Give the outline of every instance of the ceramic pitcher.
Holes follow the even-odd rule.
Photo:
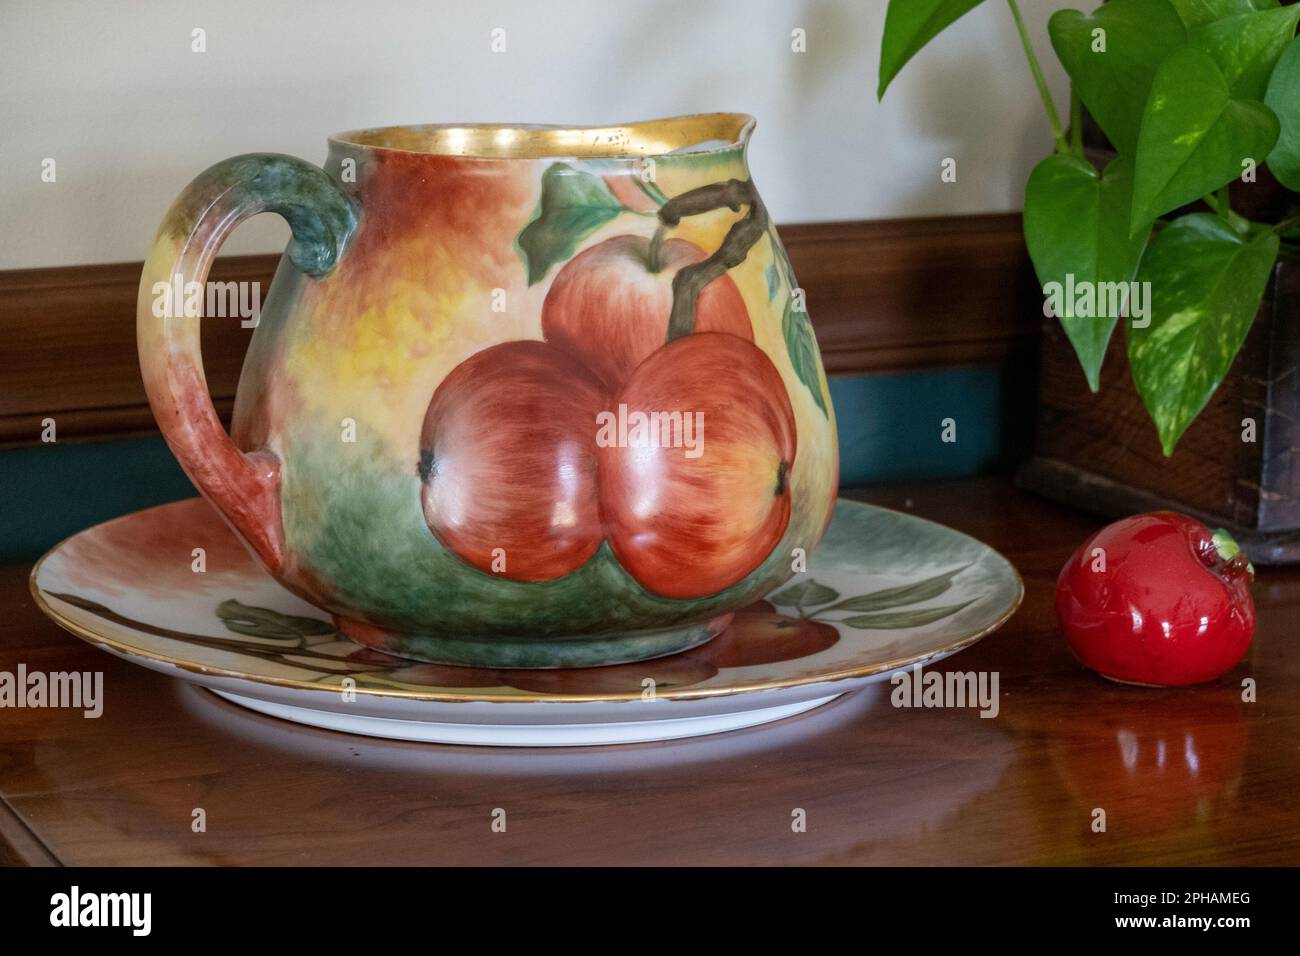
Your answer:
[[[138,305],[139,354],[147,393],[163,434],[190,478],[282,585],[334,615],[338,628],[355,641],[393,654],[443,663],[504,667],[590,666],[656,657],[701,644],[726,626],[732,612],[797,574],[828,523],[837,489],[838,458],[832,407],[803,295],[746,167],[749,116],[709,114],[599,128],[476,125],[373,128],[332,137],[324,170],[289,156],[253,153],[220,162],[196,178],[170,208],[144,266]],[[265,301],[241,374],[230,436],[225,433],[207,393],[199,350],[199,321],[209,267],[224,238],[240,221],[268,209],[285,217],[293,235]]]

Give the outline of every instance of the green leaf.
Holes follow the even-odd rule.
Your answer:
[[[1168,225],[1154,238],[1139,268],[1138,282],[1150,282],[1151,311],[1149,327],[1131,326],[1128,335],[1128,355],[1134,381],[1156,426],[1165,456],[1169,456],[1191,421],[1203,409],[1226,374],[1247,335],[1263,295],[1279,249],[1279,238],[1268,230],[1242,236],[1217,217],[1200,212],[1185,216]]]
[[[1057,299],[1057,314],[1083,368],[1090,388],[1095,392],[1108,343],[1126,297],[1147,240],[1146,230],[1131,236],[1129,230],[1132,189],[1132,164],[1124,157],[1110,162],[1102,176],[1089,162],[1070,155],[1053,155],[1042,161],[1031,174],[1027,184],[1024,205],[1024,229],[1027,246],[1045,295]],[[1077,304],[1072,289],[1091,290]]]
[[[771,263],[766,269],[765,274],[769,301],[773,300],[779,288],[779,273],[775,263]]]
[[[798,377],[809,389],[817,405],[829,418],[829,409],[823,396],[819,377],[820,355],[811,323],[805,311],[794,310],[794,297],[798,288],[786,250],[776,231],[771,229],[769,235],[775,263],[779,265],[790,293],[785,305],[782,321],[782,332],[792,364]],[[773,294],[773,277],[768,275],[769,292]]]
[[[771,245],[774,261],[780,268],[781,275],[785,278],[788,287],[792,290],[797,286],[792,265],[789,260],[788,255],[781,240],[774,227],[768,230],[769,241]]]
[[[1081,99],[1121,154],[1130,154],[1136,148],[1143,110],[1157,69],[1166,56],[1187,43],[1187,30],[1169,0],[1110,0],[1088,16],[1076,10],[1060,10],[1049,19],[1049,34],[1054,48]]]
[[[822,609],[822,613],[839,610],[860,612],[881,610],[918,603],[935,598],[949,590],[953,578],[970,565],[964,565],[959,567],[913,584],[883,589],[848,599],[830,607]]]
[[[922,626],[951,616],[974,602],[973,599],[962,603],[938,607],[905,611],[894,611],[854,616],[838,622],[859,629],[898,629]]]
[[[1292,191],[1300,191],[1300,37],[1289,43],[1279,59],[1268,85],[1265,102],[1278,115],[1280,122],[1280,133],[1278,141],[1267,160],[1269,168],[1280,182]]]
[[[530,286],[541,280],[552,265],[570,258],[581,241],[621,212],[622,206],[599,177],[573,168],[563,163],[553,163],[542,176],[540,205],[534,219],[520,232],[517,242],[526,267]]]
[[[1226,17],[1278,7],[1278,0],[1170,0],[1189,30]]]
[[[820,362],[819,353],[811,323],[806,312],[794,309],[793,291],[786,303],[782,320],[782,332],[793,367],[798,377],[809,390],[819,408],[829,417],[829,410],[823,396],[819,373]]]
[[[661,206],[667,202],[668,198],[660,189],[655,182],[637,176],[637,184],[641,189],[656,205]]]
[[[774,604],[799,608],[812,607],[834,601],[840,596],[838,592],[809,578],[790,586],[767,598]]]
[[[284,614],[270,609],[246,605],[236,600],[225,600],[216,609],[216,614],[229,631],[249,636],[277,640],[297,640],[306,636],[331,634],[336,630],[330,622],[314,618]]]
[[[1192,32],[1191,43],[1212,57],[1228,82],[1230,93],[1234,98],[1259,100],[1264,98],[1272,71],[1287,44],[1295,37],[1297,22],[1300,18],[1300,6],[1282,8],[1238,15],[1215,21]]]
[[[1143,229],[1155,218],[1211,192],[1240,176],[1244,159],[1259,161],[1268,155],[1278,136],[1278,118],[1262,102],[1232,98],[1226,78],[1209,54],[1188,45],[1170,55],[1158,69],[1144,112],[1136,153],[1133,204],[1130,227],[1133,232]]]
[[[933,38],[962,16],[980,4],[983,0],[891,0],[888,7],[882,39],[879,71],[878,98],[882,98],[889,84],[907,62]]]

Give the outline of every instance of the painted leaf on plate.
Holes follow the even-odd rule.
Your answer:
[[[1024,206],[1024,231],[1029,253],[1046,296],[1055,284],[1058,316],[1083,368],[1089,386],[1095,393],[1108,343],[1121,312],[1126,311],[1128,291],[1147,241],[1147,229],[1129,234],[1132,187],[1132,163],[1124,157],[1112,161],[1102,175],[1088,162],[1073,156],[1057,154],[1040,162],[1027,182]],[[1070,291],[1077,288],[1090,293],[1077,303]]]
[[[778,605],[800,608],[813,607],[839,599],[838,592],[811,579],[809,579],[792,585],[768,597],[771,602]]]
[[[973,599],[961,603],[938,607],[909,610],[899,610],[859,615],[847,618],[840,622],[858,629],[896,629],[916,627],[939,621],[956,613],[973,603]]]
[[[1136,146],[1144,108],[1156,71],[1166,56],[1187,43],[1187,29],[1168,0],[1110,0],[1090,14],[1071,9],[1057,11],[1049,20],[1049,33],[1053,47],[1085,106],[1121,154],[1131,154]]]
[[[286,614],[268,609],[244,604],[236,600],[231,599],[222,602],[216,609],[216,614],[228,630],[248,636],[276,640],[296,640],[305,636],[335,633],[335,628],[330,622],[314,618]]]
[[[1260,101],[1232,97],[1227,80],[1213,59],[1205,52],[1188,45],[1169,56],[1157,71],[1144,113],[1136,151],[1130,232],[1138,232],[1159,216],[1203,196],[1236,179],[1243,171],[1243,160],[1260,161],[1269,154],[1278,137],[1278,118]]]
[[[953,578],[970,565],[964,565],[912,584],[883,589],[850,598],[823,610],[823,612],[839,610],[863,612],[882,610],[919,603],[937,597],[950,589]]]
[[[1139,268],[1138,282],[1151,282],[1151,320],[1148,327],[1129,327],[1128,356],[1134,382],[1157,428],[1164,454],[1170,455],[1182,434],[1210,399],[1227,372],[1250,329],[1277,256],[1280,239],[1269,231],[1241,236],[1216,216],[1202,213],[1183,216],[1162,230],[1153,240]]]
[[[540,203],[536,215],[519,234],[517,243],[526,267],[529,285],[541,281],[550,267],[570,258],[582,240],[623,211],[622,206],[599,177],[575,169],[565,163],[554,163],[542,175]]]

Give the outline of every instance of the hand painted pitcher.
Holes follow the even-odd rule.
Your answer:
[[[795,574],[828,523],[836,493],[838,461],[833,414],[818,350],[789,261],[748,174],[745,147],[754,122],[744,115],[710,114],[603,128],[430,126],[371,129],[333,137],[324,171],[293,157],[258,153],[225,160],[200,175],[172,205],[145,264],[138,305],[139,353],[147,391],[162,432],[188,475],[284,586],[334,615],[343,634],[392,654],[443,663],[504,667],[590,666],[663,656],[704,642],[725,627],[733,610],[759,598]],[[199,307],[212,258],[237,223],[267,209],[283,215],[293,231],[244,362],[230,437],[225,434],[207,392],[199,351]]]

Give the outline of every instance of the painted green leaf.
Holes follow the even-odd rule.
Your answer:
[[[1214,60],[1205,52],[1189,45],[1171,54],[1157,71],[1143,116],[1136,154],[1130,231],[1137,232],[1159,216],[1211,192],[1240,176],[1245,158],[1260,162],[1271,150],[1278,137],[1279,123],[1272,111],[1260,101],[1232,98],[1227,81]]]
[[[1211,55],[1228,82],[1231,95],[1239,99],[1262,100],[1265,96],[1270,76],[1282,52],[1295,36],[1297,23],[1300,18],[1300,6],[1291,6],[1233,16],[1210,23],[1192,32],[1191,43]]]
[[[779,288],[779,273],[775,263],[771,263],[765,271],[765,275],[769,301],[774,299]]]
[[[794,309],[793,293],[787,301],[782,320],[782,333],[795,371],[799,379],[809,390],[819,408],[829,417],[829,411],[823,395],[819,372],[819,353],[811,323],[806,312]]]
[[[534,219],[520,232],[517,242],[526,267],[530,285],[540,281],[552,265],[570,259],[580,241],[622,212],[622,207],[599,177],[575,169],[564,163],[555,163],[548,167],[542,177],[540,205]]]
[[[962,603],[932,608],[900,611],[891,611],[854,616],[838,622],[859,629],[898,629],[922,626],[953,615],[973,603],[973,599]]]
[[[811,578],[792,585],[767,598],[774,604],[799,608],[818,606],[839,599],[839,593],[831,588],[821,584]]]
[[[657,205],[662,206],[668,201],[668,198],[657,185],[654,181],[645,179],[638,177],[637,182],[642,191]]]
[[[966,13],[980,4],[983,0],[890,0],[882,37],[877,98],[883,97],[885,90],[905,64],[933,38]]]
[[[1089,162],[1070,155],[1053,155],[1040,162],[1027,182],[1024,206],[1024,235],[1037,276],[1054,308],[1083,368],[1089,387],[1095,392],[1109,339],[1127,300],[1127,294],[1147,240],[1147,229],[1130,235],[1129,218],[1132,201],[1132,163],[1126,158],[1115,159],[1101,175]],[[1076,288],[1087,294],[1076,302]]]
[[[769,241],[771,246],[774,262],[780,269],[780,273],[784,278],[788,287],[792,290],[796,288],[797,284],[794,276],[793,269],[782,241],[774,228],[768,230]]]
[[[1151,283],[1151,320],[1148,327],[1129,326],[1128,356],[1135,384],[1154,422],[1165,454],[1169,456],[1189,424],[1207,403],[1229,369],[1252,324],[1279,250],[1279,238],[1268,230],[1242,236],[1217,217],[1202,213],[1183,216],[1159,232],[1142,260],[1137,281]]]
[[[1166,56],[1187,43],[1187,30],[1169,0],[1110,0],[1089,15],[1070,9],[1057,11],[1048,22],[1052,45],[1081,99],[1121,154],[1131,154],[1136,147],[1144,108],[1156,71]]]
[[[216,613],[228,630],[248,636],[278,640],[296,640],[305,636],[330,634],[336,630],[330,622],[314,618],[284,614],[270,609],[246,605],[236,600],[225,600],[216,609]]]
[[[1280,182],[1293,191],[1300,191],[1300,38],[1290,42],[1280,57],[1268,85],[1264,101],[1280,119],[1280,136],[1267,160],[1269,168]]]
[[[822,609],[822,613],[836,610],[863,612],[876,611],[919,603],[939,596],[949,590],[954,577],[970,565],[964,565],[913,584],[883,589],[854,597]]]
[[[1189,30],[1223,18],[1278,7],[1278,0],[1171,0],[1172,5],[1178,12]]]

